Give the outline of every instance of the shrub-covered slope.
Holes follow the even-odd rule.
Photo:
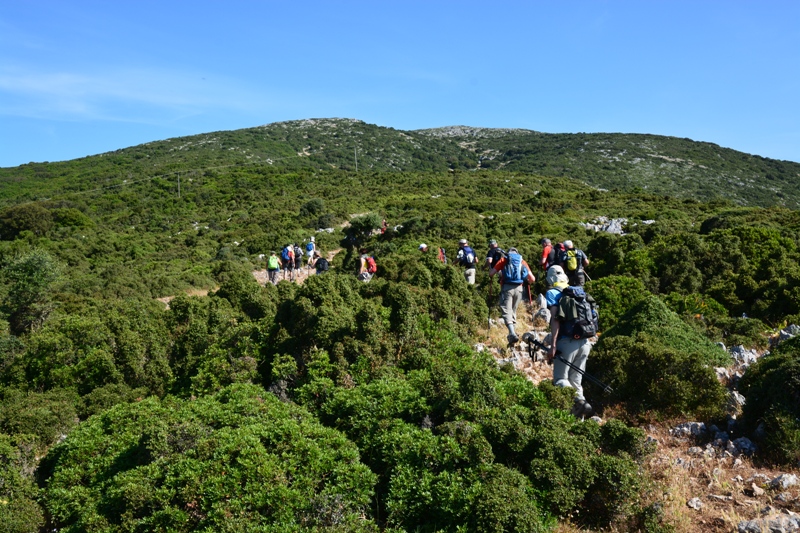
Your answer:
[[[55,194],[47,200],[29,201],[24,181],[0,211],[0,451],[3,458],[0,515],[19,532],[106,521],[111,529],[185,518],[196,525],[230,514],[266,527],[311,527],[343,518],[339,526],[427,531],[486,530],[542,531],[568,515],[585,527],[634,530],[653,515],[639,467],[647,452],[641,431],[618,422],[579,422],[563,410],[570,392],[534,385],[471,346],[482,338],[496,298],[485,270],[479,270],[477,287],[468,286],[453,260],[458,239],[467,237],[482,257],[490,238],[518,248],[532,265],[540,253],[539,238],[571,239],[590,256],[591,290],[600,304],[604,342],[638,350],[636,363],[670,376],[638,391],[626,419],[690,413],[712,417],[719,413],[718,390],[705,365],[721,363],[712,340],[762,346],[770,325],[800,317],[800,216],[787,208],[746,208],[640,193],[603,192],[571,179],[490,170],[426,172],[285,171],[263,164],[210,169],[184,176],[180,194],[168,178],[132,180],[126,186]],[[322,435],[341,444],[341,473],[364,472],[363,485],[343,499],[325,496],[329,486],[270,470],[298,500],[281,518],[247,498],[269,499],[262,490],[235,492],[217,469],[222,436],[259,438],[263,429],[220,421],[207,424],[195,415],[195,404],[227,418],[224,399],[238,395],[270,421],[292,420],[290,436]],[[250,271],[265,266],[260,254],[313,236],[324,253],[341,247],[328,274],[310,277],[303,285],[258,286]],[[175,498],[154,503],[127,483],[158,465],[177,473],[190,464],[199,464],[198,483],[219,482],[211,499],[182,499],[172,478],[152,478],[152,490]],[[359,247],[376,256],[380,271],[368,285],[354,279]],[[626,235],[598,234],[582,225],[602,217],[627,217]],[[98,478],[87,485],[75,476],[84,437]],[[153,438],[142,444],[127,419],[159,412],[142,426]],[[619,373],[614,390],[630,391],[639,374],[636,366]],[[448,266],[417,250],[420,242],[447,250]],[[236,476],[259,468],[266,455],[239,464]],[[158,435],[184,432],[193,438],[163,443]],[[183,291],[210,288],[209,297],[189,297]],[[167,310],[153,298],[176,295]],[[590,365],[611,352],[599,345]],[[31,475],[45,455],[36,485]],[[103,423],[120,431],[100,435]],[[87,497],[73,506],[75,489]]]
[[[203,172],[246,166],[318,171],[334,169],[369,172],[471,171],[496,168],[511,173],[528,173],[577,179],[593,187],[707,200],[724,199],[743,205],[799,207],[800,163],[768,159],[689,139],[637,134],[548,134],[526,130],[453,127],[405,132],[349,119],[313,119],[270,124],[241,130],[216,132],[152,142],[103,154],[60,163],[35,163],[0,170],[0,202],[25,194],[29,200],[40,200],[65,191],[89,190],[158,177],[158,182],[177,190],[179,177],[185,183]]]

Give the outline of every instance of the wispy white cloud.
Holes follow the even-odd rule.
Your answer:
[[[253,112],[269,107],[270,98],[240,81],[192,72],[137,68],[111,68],[98,72],[40,72],[22,68],[0,67],[0,114],[37,118],[65,120],[100,120],[130,122],[169,122],[183,117],[206,112]]]

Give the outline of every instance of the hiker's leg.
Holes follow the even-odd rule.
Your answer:
[[[565,338],[558,341],[558,347],[561,352],[561,356],[577,368],[577,369],[565,365],[567,368],[566,374],[567,386],[574,388],[576,392],[576,397],[579,401],[584,399],[582,384],[583,372],[585,371],[586,363],[591,347],[591,345],[588,339],[573,339]]]
[[[476,269],[474,268],[469,268],[471,269],[466,269],[464,273],[465,278],[468,283],[468,284],[473,285],[475,284],[476,274]]]
[[[553,361],[553,385],[561,387],[570,387],[570,383],[568,377],[568,373],[569,367],[557,357]],[[563,357],[563,349],[561,345],[561,341],[558,341],[558,347],[562,352],[561,356]]]
[[[503,285],[500,294],[500,305],[501,317],[504,323],[507,327],[511,335],[515,335],[515,326],[516,322],[515,311],[515,306],[518,302],[519,296],[518,291],[519,287],[515,287],[508,285]]]

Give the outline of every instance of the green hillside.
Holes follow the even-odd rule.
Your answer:
[[[779,324],[800,322],[800,211],[785,206],[740,206],[734,198],[711,201],[589,184],[582,179],[505,167],[533,164],[536,158],[520,157],[497,170],[475,156],[508,141],[556,137],[512,130],[482,130],[471,145],[464,130],[402,132],[352,121],[304,121],[158,142],[73,161],[2,169],[0,232],[0,521],[9,532],[80,531],[554,531],[670,531],[688,519],[665,510],[664,489],[646,467],[653,451],[642,428],[668,420],[701,420],[726,428],[726,391],[712,369],[732,362],[715,343],[763,348]],[[535,266],[542,237],[573,241],[591,257],[589,291],[600,305],[602,337],[589,358],[588,370],[614,386],[612,395],[587,385],[587,396],[605,420],[603,424],[570,415],[571,390],[533,382],[477,345],[497,334],[497,286],[482,269],[471,287],[453,261],[459,238],[468,238],[482,258],[490,238],[516,248]],[[790,464],[798,455],[797,403],[785,396],[763,395],[733,433],[759,441],[759,460]],[[330,272],[295,283],[259,284],[252,271],[265,268],[264,254],[313,237],[324,254],[335,252]],[[784,390],[800,355],[795,342],[745,380],[752,390]],[[369,284],[355,277],[361,247],[376,257],[379,271]],[[624,235],[596,232],[584,225],[603,218],[626,218]],[[448,265],[417,250],[420,242],[447,250]],[[779,441],[757,437],[764,411],[771,434],[787,435]],[[698,143],[655,138],[673,151]]]
[[[24,198],[32,200],[67,191],[92,189],[160,175],[176,184],[179,175],[237,166],[264,166],[286,170],[329,170],[394,172],[499,170],[577,179],[595,188],[639,191],[702,200],[726,199],[740,205],[799,207],[800,203],[800,163],[771,160],[700,142],[664,136],[628,134],[549,134],[526,130],[454,127],[404,132],[349,119],[312,119],[271,124],[259,127],[169,139],[67,162],[32,164],[0,169],[0,201]]]

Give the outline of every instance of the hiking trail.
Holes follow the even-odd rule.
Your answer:
[[[302,285],[309,276],[316,275],[314,269],[306,266],[307,259],[304,255],[303,267],[299,270],[295,270],[295,278],[294,282]],[[252,275],[261,286],[265,286],[268,281],[267,269],[257,269],[252,271]],[[190,296],[206,296],[210,293],[215,291],[220,287],[216,286],[211,289],[198,289],[194,288],[186,290],[184,293]],[[169,309],[169,302],[176,296],[172,295],[155,299],[164,304],[166,309]],[[325,256],[330,263],[336,255],[343,249],[338,248],[328,252]],[[283,280],[283,271],[280,275],[280,279]]]

